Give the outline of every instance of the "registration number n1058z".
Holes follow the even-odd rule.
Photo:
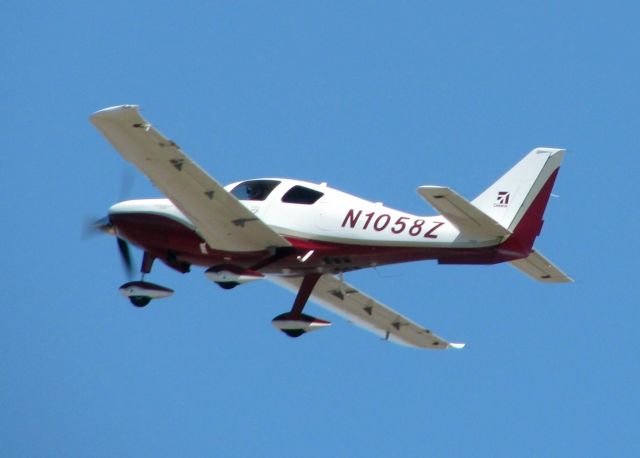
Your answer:
[[[428,221],[422,218],[414,218],[406,216],[399,216],[393,222],[391,214],[372,212],[363,214],[363,210],[358,210],[350,209],[345,216],[341,226],[356,229],[366,230],[371,228],[375,231],[380,232],[389,229],[391,233],[398,235],[406,233],[414,237],[422,236],[424,238],[429,238],[434,239],[438,237],[436,233],[437,229],[444,225],[444,222],[434,221]]]

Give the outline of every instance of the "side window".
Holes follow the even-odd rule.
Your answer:
[[[282,198],[282,202],[288,203],[303,204],[309,205],[313,204],[323,196],[323,193],[302,186],[296,185],[286,192]]]
[[[240,200],[263,201],[266,199],[273,190],[281,182],[274,180],[251,180],[238,184],[230,193]]]

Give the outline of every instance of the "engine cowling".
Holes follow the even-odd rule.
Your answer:
[[[289,336],[292,337],[298,337],[306,333],[331,326],[331,322],[308,315],[304,314],[295,314],[291,312],[287,312],[277,316],[272,321],[272,325]]]

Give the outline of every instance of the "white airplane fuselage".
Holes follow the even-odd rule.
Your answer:
[[[193,223],[168,199],[146,199],[121,202],[111,207],[109,215],[118,235],[173,267],[182,267],[184,263],[210,267],[216,265],[230,265],[237,269],[256,269],[263,273],[291,275],[308,272],[335,273],[393,263],[430,259],[438,259],[443,263],[493,263],[503,261],[499,248],[501,239],[470,240],[442,216],[418,216],[387,207],[380,203],[371,202],[326,186],[297,180],[279,178],[255,180],[230,184],[224,188],[231,192],[243,183],[277,182],[266,198],[260,200],[240,199],[241,203],[260,219],[291,243],[294,249],[263,266],[263,262],[274,254],[267,252],[228,252],[209,245],[196,233]],[[321,196],[312,203],[295,203],[282,201],[293,188],[316,193]]]

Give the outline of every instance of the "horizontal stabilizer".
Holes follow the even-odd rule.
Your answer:
[[[419,186],[417,192],[467,237],[481,239],[504,238],[512,234],[492,218],[450,188],[437,186]]]
[[[538,252],[534,250],[527,258],[509,262],[514,267],[518,269],[527,275],[541,282],[554,283],[564,283],[573,282],[573,280],[564,273],[551,262]]]

